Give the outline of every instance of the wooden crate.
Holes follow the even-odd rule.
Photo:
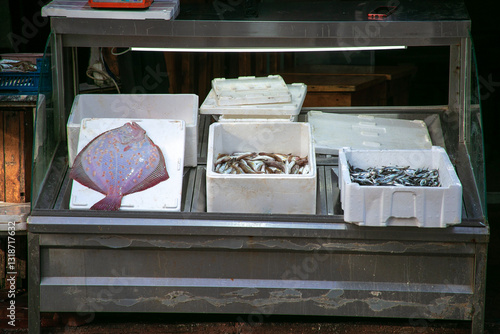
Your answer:
[[[383,76],[363,75],[327,75],[316,73],[301,74],[299,73],[281,73],[282,76],[287,83],[299,82],[307,85],[307,94],[303,106],[308,107],[352,106],[378,106],[387,104],[386,80]]]
[[[24,203],[30,201],[31,181],[32,145],[33,137],[33,115],[36,102],[17,101],[15,102],[2,100],[0,103],[0,146],[1,150],[0,155],[0,201],[14,203]]]

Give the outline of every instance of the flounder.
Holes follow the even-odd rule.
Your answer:
[[[169,178],[164,157],[159,147],[147,136],[146,131],[135,122],[129,122],[118,128],[107,131],[99,135],[86,145],[76,157],[70,173],[70,178],[88,187],[105,195],[106,197],[93,205],[90,209],[114,211],[119,210],[123,196],[148,189]]]

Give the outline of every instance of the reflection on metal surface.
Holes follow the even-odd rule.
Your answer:
[[[471,303],[466,300],[473,293],[469,287],[450,284],[429,285],[425,284],[395,284],[352,282],[241,280],[190,279],[124,278],[99,278],[93,277],[65,278],[53,277],[42,280],[42,297],[48,296],[48,292],[58,288],[58,296],[64,299],[68,297],[75,298],[94,311],[104,307],[119,311],[132,311],[147,308],[152,311],[191,308],[195,310],[200,308],[214,312],[236,307],[240,310],[253,310],[263,314],[272,314],[280,310],[290,310],[305,304],[312,305],[318,314],[342,314],[356,309],[361,314],[382,315],[393,314],[402,309],[411,309],[421,316],[439,319],[450,317],[458,317],[470,320],[472,309]],[[424,299],[407,297],[413,292],[429,295]],[[160,294],[151,294],[151,289],[169,288]],[[210,293],[196,289],[200,287],[204,289],[213,288]]]

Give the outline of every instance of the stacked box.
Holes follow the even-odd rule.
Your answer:
[[[230,101],[235,102],[231,106],[227,100],[224,104],[220,104],[215,88],[211,90],[200,107],[200,114],[217,115],[220,121],[296,121],[301,110],[307,91],[307,87],[304,83],[283,84],[291,99],[287,102],[281,102],[280,99],[272,100],[271,97],[285,96],[280,86],[276,87],[276,84],[269,84],[267,90],[261,89],[257,91],[266,93],[267,103],[262,103],[266,98],[258,99],[259,95],[248,88],[246,84],[256,78],[250,79],[246,78],[238,81],[232,78],[231,90],[235,95]],[[267,78],[260,78],[261,85]],[[237,86],[239,81],[241,81],[241,87]]]

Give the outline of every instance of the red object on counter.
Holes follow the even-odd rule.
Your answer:
[[[141,9],[148,8],[152,4],[154,0],[114,0],[116,1],[110,0],[89,0],[89,5],[93,8],[114,8],[118,9],[120,8]]]

